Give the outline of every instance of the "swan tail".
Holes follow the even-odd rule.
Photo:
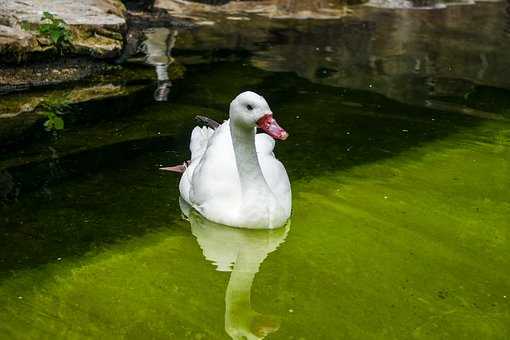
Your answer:
[[[210,128],[206,127],[200,127],[196,126],[193,130],[191,135],[190,148],[192,159],[187,161],[182,164],[178,165],[165,167],[161,167],[160,170],[173,172],[180,173],[184,173],[187,168],[188,168],[192,161],[197,159],[201,157],[205,151],[207,147],[210,137],[214,134],[214,130]]]
[[[192,161],[187,161],[182,164],[173,166],[158,168],[161,170],[165,171],[169,171],[179,173],[184,173],[184,172],[187,168],[191,162]]]
[[[214,120],[210,118],[205,116],[198,115],[194,118],[200,123],[202,123],[208,126],[209,128],[216,129],[220,126],[220,123],[219,123]]]

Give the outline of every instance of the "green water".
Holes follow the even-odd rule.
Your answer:
[[[441,97],[449,110],[429,109],[418,100],[393,100],[385,93],[341,85],[253,66],[259,62],[244,54],[187,65],[184,79],[175,82],[168,102],[147,104],[117,116],[69,126],[61,137],[24,145],[0,155],[4,182],[15,183],[0,205],[0,339],[227,339],[233,337],[252,339],[268,334],[269,339],[508,339],[510,335],[510,91],[483,79]],[[219,120],[224,119],[229,101],[239,92],[250,88],[266,96],[277,119],[290,134],[289,140],[277,144],[277,155],[286,166],[293,188],[293,214],[289,226],[275,231],[247,231],[212,225],[193,215],[190,221],[182,220],[178,199],[178,176],[158,171],[159,165],[178,164],[188,157],[187,145],[195,114],[204,114]],[[93,107],[95,116],[110,109]]]

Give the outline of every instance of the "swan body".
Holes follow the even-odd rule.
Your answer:
[[[179,186],[182,199],[207,219],[214,222],[234,227],[272,229],[284,226],[291,214],[291,191],[289,179],[284,167],[274,154],[275,139],[285,139],[288,135],[275,121],[267,103],[264,98],[252,92],[244,92],[235,98],[230,105],[230,118],[214,130],[208,127],[195,127],[192,132],[190,141],[191,161],[184,171]],[[257,126],[263,129],[266,133],[255,134]]]

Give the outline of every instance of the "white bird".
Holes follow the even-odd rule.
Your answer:
[[[291,214],[291,188],[287,173],[284,167],[274,154],[275,139],[284,140],[288,137],[287,132],[278,125],[265,99],[256,93],[248,91],[240,94],[230,104],[229,119],[215,129],[207,127],[195,127],[192,132],[190,144],[191,160],[182,167],[174,167],[162,168],[163,170],[184,171],[179,186],[181,198],[204,217],[213,222],[234,227],[264,229],[273,229],[285,225]],[[256,127],[262,129],[265,133],[256,134]]]

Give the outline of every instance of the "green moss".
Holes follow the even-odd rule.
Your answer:
[[[252,289],[255,309],[282,316],[282,326],[273,338],[286,338],[297,334],[304,338],[346,337],[351,339],[410,338],[504,339],[509,336],[510,298],[510,268],[508,219],[510,215],[509,189],[510,128],[499,123],[489,122],[452,135],[446,139],[415,148],[389,159],[294,182],[294,213],[287,242],[263,264]],[[51,262],[41,267],[19,271],[0,282],[0,304],[5,312],[0,315],[0,331],[15,338],[23,330],[23,338],[82,338],[93,337],[134,339],[142,335],[155,338],[225,338],[223,327],[224,295],[228,274],[215,272],[203,257],[186,223],[163,207],[165,201],[176,202],[167,195],[175,192],[176,179],[155,175],[153,179],[144,178],[145,185],[127,190],[118,186],[114,195],[110,194],[95,203],[91,196],[87,215],[80,217],[102,228],[125,227],[154,214],[146,223],[155,224],[155,230],[135,239],[120,240],[113,246],[98,248],[79,258],[62,256],[56,248]],[[44,208],[34,215],[48,226],[78,222],[79,212],[74,218],[63,210],[66,222]],[[73,187],[74,194],[89,190],[94,178]],[[115,196],[124,198],[122,204],[100,207]],[[474,136],[488,136],[482,144],[473,142]],[[132,199],[133,209],[128,209],[126,198]],[[151,201],[138,201],[150,193]],[[134,172],[125,182],[138,175]],[[153,190],[158,181],[161,189]],[[109,217],[105,220],[96,220],[101,216]],[[144,207],[134,208],[140,202]]]
[[[280,256],[291,256],[298,251],[303,260],[298,263],[290,263],[277,271],[292,277],[282,279],[281,285],[299,304],[286,329],[292,333],[313,335],[308,328],[300,325],[319,324],[325,329],[334,329],[339,338],[457,338],[502,339],[509,336],[510,298],[510,257],[507,253],[510,240],[508,225],[510,210],[509,189],[510,131],[492,122],[482,127],[454,135],[445,140],[412,150],[394,158],[294,185],[295,198],[294,203],[293,230]],[[472,142],[476,136],[486,135],[490,128],[505,134],[504,143],[499,139],[480,144]],[[304,283],[291,280],[295,277],[316,277]],[[313,298],[305,299],[301,291],[306,287]],[[269,298],[262,288],[259,302]],[[282,303],[279,307],[282,311],[289,306]],[[272,267],[267,271],[273,274],[276,269]]]
[[[77,27],[73,29],[73,36],[72,43],[74,52],[87,55],[88,54],[98,58],[111,58],[118,55],[123,47],[123,38],[120,33],[103,30],[88,30],[82,27]]]

